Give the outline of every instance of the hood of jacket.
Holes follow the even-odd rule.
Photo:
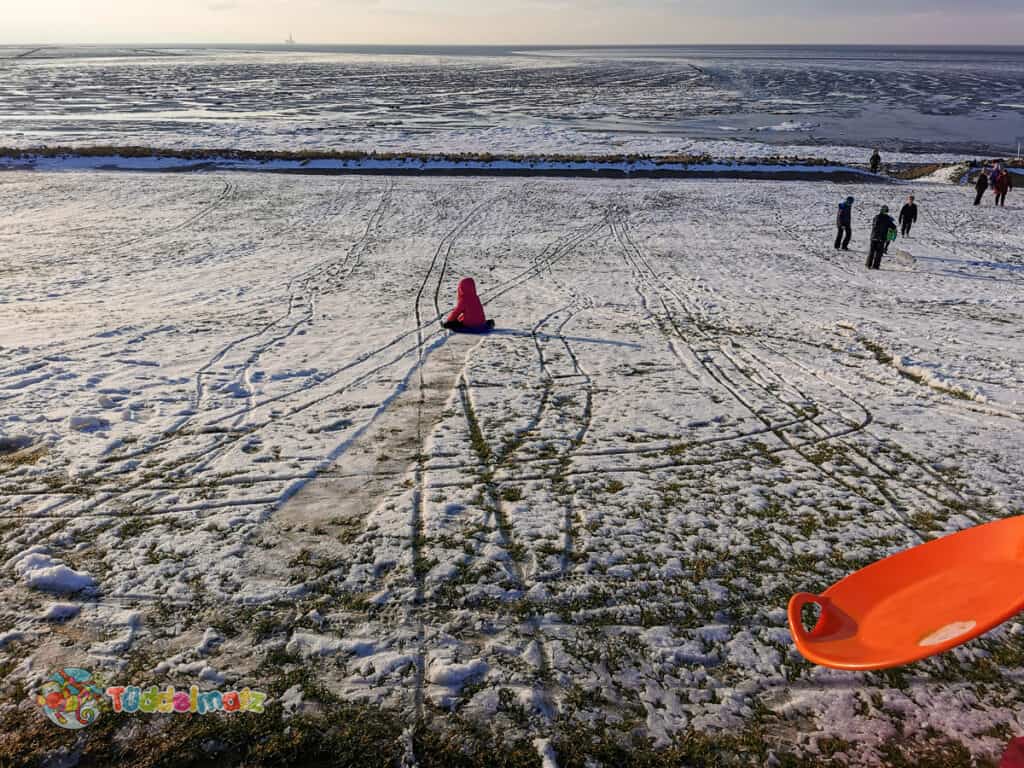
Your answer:
[[[474,279],[466,277],[460,280],[457,289],[457,296],[460,301],[467,298],[477,298],[477,291]]]

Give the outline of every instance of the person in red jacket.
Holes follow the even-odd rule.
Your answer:
[[[494,321],[486,319],[483,307],[477,295],[475,281],[467,277],[459,282],[457,292],[457,304],[446,320],[442,323],[442,327],[455,331],[484,332],[494,328]]]
[[[1013,188],[1013,185],[1011,173],[1005,169],[1000,169],[993,183],[995,198],[995,204],[1004,208],[1007,192]]]

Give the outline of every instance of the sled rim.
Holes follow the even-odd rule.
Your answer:
[[[1024,589],[1001,607],[978,610],[971,621],[954,622],[939,627],[922,625],[920,615],[908,624],[929,633],[916,643],[898,643],[887,649],[874,648],[863,641],[863,628],[872,626],[863,615],[855,619],[845,614],[833,597],[870,576],[898,569],[900,565],[921,557],[926,546],[933,553],[945,550],[967,552],[973,549],[967,544],[990,541],[1002,529],[1019,529],[1024,544],[1024,515],[982,524],[890,555],[844,577],[819,595],[805,592],[794,594],[788,603],[787,616],[791,634],[797,649],[804,658],[817,665],[844,671],[864,671],[886,669],[902,666],[949,651],[990,631],[1024,610]],[[1024,546],[1020,546],[1015,557],[979,559],[976,567],[982,573],[986,567],[1018,565],[1024,569]],[[802,620],[802,608],[811,604],[819,606],[820,614],[814,627],[807,631]],[[842,639],[857,641],[846,645],[841,658],[831,653],[829,643]],[[887,594],[880,594],[875,606],[883,604],[885,599],[899,593],[897,589]],[[953,564],[945,573],[951,574],[964,567],[964,563]],[[838,637],[841,628],[853,633],[846,638]],[[863,650],[860,658],[850,659],[850,652]]]

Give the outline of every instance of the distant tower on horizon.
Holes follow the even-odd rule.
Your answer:
[[[296,45],[296,42],[291,32],[290,31],[289,36],[285,42],[286,45]]]

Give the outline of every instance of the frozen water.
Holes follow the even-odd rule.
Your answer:
[[[719,147],[715,154],[740,154],[748,142],[783,147],[792,143],[821,147],[881,147],[887,152],[999,154],[1015,151],[1024,100],[1024,49],[665,47],[658,48],[536,49],[315,48],[306,50],[182,49],[0,49],[0,144],[11,146],[87,144],[264,149],[341,149],[450,151],[675,152]]]

